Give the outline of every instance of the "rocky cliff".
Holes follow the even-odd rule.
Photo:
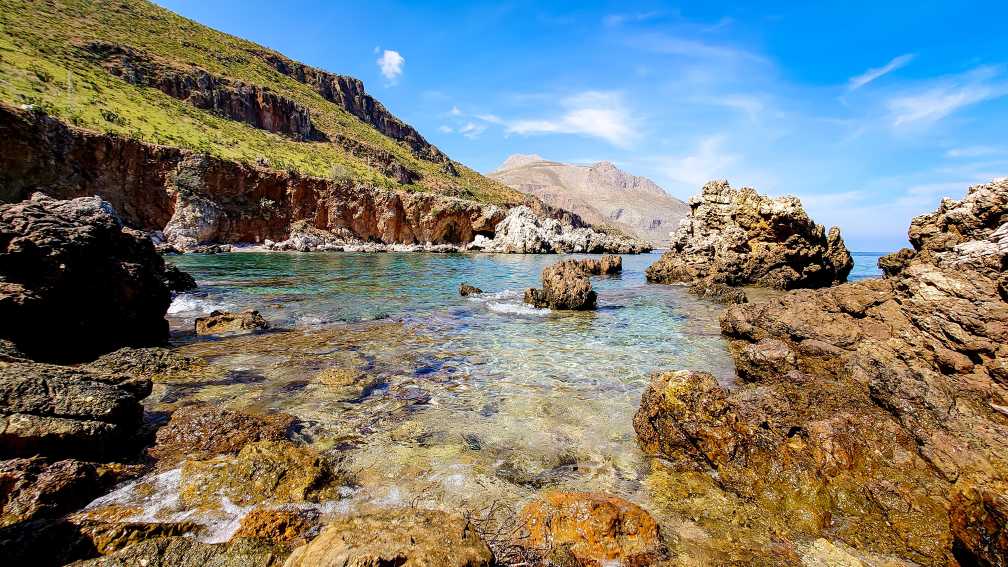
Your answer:
[[[592,224],[609,224],[656,246],[666,246],[672,234],[689,210],[685,203],[669,195],[649,179],[632,175],[619,169],[610,162],[600,162],[586,166],[547,161],[536,155],[512,155],[490,176],[521,192],[535,196],[552,205],[573,211]]]
[[[674,235],[669,249],[658,262],[649,267],[646,274],[649,281],[661,283],[694,282],[700,281],[731,286],[752,285],[779,289],[816,288],[844,282],[853,266],[853,261],[843,242],[838,228],[833,227],[828,232],[809,217],[796,197],[769,198],[750,188],[732,189],[726,181],[712,181],[705,185],[700,194],[690,199],[690,214]]]
[[[1008,295],[1003,292],[1008,261],[1008,181],[972,187],[963,201],[945,200],[938,212],[916,218],[909,231],[915,250],[902,254],[890,277],[845,284],[821,290],[799,290],[765,302],[731,306],[720,321],[743,383],[728,391],[704,373],[670,373],[654,377],[634,424],[644,451],[671,459],[679,471],[714,469],[717,473],[717,490],[755,502],[761,510],[759,521],[792,537],[838,539],[858,549],[894,555],[925,565],[1000,565],[1008,555],[1008,506],[1003,493],[1008,466]]]
[[[376,188],[344,180],[323,179],[220,159],[198,152],[149,144],[132,138],[92,132],[67,125],[45,114],[0,105],[0,200],[17,202],[37,190],[61,199],[98,195],[110,203],[128,226],[151,232],[162,231],[167,242],[182,250],[210,243],[251,243],[280,242],[313,230],[345,243],[466,246],[478,237],[493,238],[508,212],[505,207],[432,193]],[[579,217],[529,198],[524,201],[536,222],[555,218],[556,238],[573,234],[597,251],[630,252],[627,246],[644,248],[633,240],[598,234],[586,227]],[[563,251],[551,249],[535,250],[540,252]]]

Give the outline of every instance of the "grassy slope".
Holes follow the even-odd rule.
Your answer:
[[[264,158],[273,167],[325,178],[336,168],[363,183],[378,187],[428,191],[497,203],[520,202],[521,194],[458,164],[459,178],[443,173],[437,165],[415,157],[406,146],[392,140],[322,97],[311,88],[277,72],[249,52],[269,50],[258,45],[206,27],[143,0],[0,0],[0,101],[16,104],[34,104],[70,123],[93,130],[116,133],[159,144],[203,151],[219,157],[251,163]],[[401,163],[422,174],[423,180],[403,187],[337,146],[326,142],[299,142],[200,110],[155,89],[136,87],[107,73],[76,46],[92,40],[102,40],[130,46],[175,62],[194,64],[216,74],[264,86],[307,107],[317,128],[328,134],[342,134],[395,154]]]

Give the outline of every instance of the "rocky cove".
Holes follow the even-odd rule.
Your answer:
[[[653,255],[561,263],[554,281],[549,255],[248,252],[157,257],[149,240],[128,228],[98,198],[58,201],[41,195],[3,210],[4,321],[27,322],[27,309],[49,309],[48,321],[81,320],[80,306],[56,301],[58,287],[18,275],[45,274],[54,264],[32,264],[57,252],[67,273],[90,278],[74,266],[94,242],[116,242],[124,266],[151,265],[149,284],[165,296],[153,309],[167,312],[168,330],[152,316],[95,322],[124,330],[147,328],[152,336],[126,332],[136,346],[166,342],[166,347],[125,348],[93,359],[110,344],[74,355],[85,364],[69,367],[32,363],[59,351],[36,347],[45,331],[18,335],[5,327],[4,383],[4,523],[0,543],[18,561],[52,564],[95,557],[91,563],[117,565],[135,562],[290,565],[384,557],[437,564],[581,564],[922,565],[995,565],[1004,557],[1003,450],[1004,232],[1008,185],[1002,182],[971,188],[967,196],[913,222],[910,249],[880,260],[888,277],[789,292],[750,286],[766,274],[809,274],[803,263],[821,253],[781,254],[800,237],[808,250],[831,250],[843,280],[852,263],[837,253],[837,237],[807,219],[796,203],[763,201],[712,183],[690,204],[697,210],[717,203],[726,214],[683,225],[700,241],[720,242],[722,232],[755,244],[741,255],[680,248]],[[569,281],[584,278],[598,304],[590,311],[553,311],[523,302],[523,290],[540,284],[564,294]],[[657,266],[693,266],[700,285],[648,283]],[[213,313],[249,310],[259,311],[221,333],[196,321]],[[710,286],[741,290],[743,303],[724,308]],[[716,274],[732,263],[753,267],[752,275],[727,281]],[[776,241],[759,227],[776,225],[795,231]],[[119,299],[125,314],[151,309]],[[82,404],[74,391],[105,402]],[[39,256],[33,250],[45,241],[53,252]],[[476,286],[459,297],[460,282]]]

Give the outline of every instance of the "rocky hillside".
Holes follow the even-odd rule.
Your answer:
[[[514,204],[523,201],[518,193],[451,160],[413,128],[396,117],[366,92],[360,80],[306,66],[267,48],[202,26],[143,0],[0,0],[0,101],[15,106],[24,106],[78,128],[125,137],[149,144],[198,152],[221,160],[314,177],[350,181],[376,188],[426,192],[498,204]],[[0,200],[11,202],[28,197],[23,187],[0,186]]]
[[[600,162],[587,166],[548,161],[537,155],[511,155],[490,177],[522,192],[533,195],[554,206],[573,211],[592,224],[609,224],[657,246],[667,246],[671,234],[690,210],[685,203],[667,194],[663,189],[647,178],[635,176],[619,169],[610,162]]]

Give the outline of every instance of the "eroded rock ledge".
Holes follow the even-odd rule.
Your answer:
[[[712,181],[705,185],[700,194],[689,199],[691,212],[674,234],[669,250],[645,272],[649,281],[660,283],[692,283],[700,280],[732,286],[750,285],[780,289],[817,288],[844,282],[854,264],[836,226],[827,231],[809,217],[796,197],[768,198],[750,188],[732,189],[726,181]]]
[[[895,555],[925,565],[996,564],[1008,554],[1007,500],[992,496],[1004,485],[1008,464],[1008,307],[999,289],[1008,263],[1008,250],[1002,245],[1008,211],[1008,182],[1001,181],[972,188],[964,201],[945,200],[937,213],[916,218],[909,233],[916,250],[901,254],[901,267],[885,279],[850,283],[818,291],[801,290],[761,303],[730,306],[720,321],[744,384],[729,392],[704,373],[671,373],[654,376],[634,423],[645,452],[670,459],[678,471],[714,469],[719,489],[755,502],[766,511],[762,520],[796,539],[816,538],[839,539],[856,548]]]

